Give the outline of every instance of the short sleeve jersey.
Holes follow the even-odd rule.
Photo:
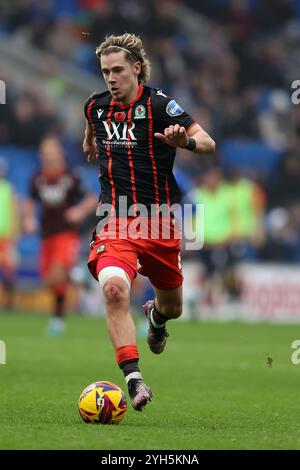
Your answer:
[[[95,134],[100,167],[101,202],[114,205],[117,215],[120,207],[120,196],[126,197],[123,201],[127,208],[132,207],[138,210],[138,205],[142,204],[149,209],[153,206],[164,204],[171,205],[180,201],[181,197],[180,191],[172,171],[175,157],[176,150],[153,136],[157,132],[163,133],[165,128],[171,125],[179,124],[187,129],[195,123],[191,116],[182,109],[176,101],[166,96],[161,90],[141,85],[136,100],[125,106],[121,105],[113,100],[109,92],[91,95],[85,105],[85,115]]]
[[[62,232],[74,231],[78,231],[78,226],[67,221],[65,217],[65,211],[80,201],[85,195],[87,191],[80,179],[74,171],[67,170],[55,177],[50,177],[41,171],[34,175],[31,182],[30,197],[36,201],[41,203],[41,230],[43,239]]]

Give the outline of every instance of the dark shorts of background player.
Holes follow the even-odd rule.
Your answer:
[[[199,258],[204,265],[206,270],[206,274],[208,278],[213,277],[215,273],[223,274],[224,273],[238,263],[243,262],[250,262],[255,260],[256,252],[255,248],[252,244],[245,240],[241,241],[236,241],[225,245],[206,248],[205,247],[199,251]]]
[[[180,248],[181,240],[172,220],[162,218],[159,224],[160,229],[167,222],[170,228],[170,237],[166,239],[159,238],[154,240],[150,235],[146,238],[133,238],[129,236],[125,239],[107,231],[105,226],[97,235],[92,245],[90,254],[88,260],[88,266],[91,273],[96,280],[98,280],[98,273],[104,268],[110,266],[116,266],[122,268],[128,275],[132,281],[138,273],[148,277],[153,286],[159,289],[169,290],[174,289],[182,285],[183,279],[181,265]],[[130,224],[134,219],[130,217],[126,219],[117,219],[117,225],[119,229],[118,234]],[[150,220],[145,218],[143,222],[148,224]]]

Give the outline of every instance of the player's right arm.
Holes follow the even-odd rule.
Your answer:
[[[215,150],[215,142],[201,126],[187,113],[183,110],[177,102],[158,90],[153,96],[155,105],[155,119],[159,124],[160,130],[154,133],[154,137],[173,148],[179,147],[187,149],[199,154],[204,153],[213,153]]]
[[[179,147],[184,149],[191,150],[195,153],[201,154],[202,153],[213,153],[215,150],[215,143],[213,139],[209,136],[199,124],[195,122],[190,129],[186,130],[185,127],[178,125],[180,124],[171,125],[164,129],[164,134],[160,133],[155,133],[154,136],[162,141],[166,144],[172,147]],[[194,142],[192,148],[189,148],[190,142],[190,136]]]
[[[87,119],[86,120],[86,125],[84,138],[83,143],[83,149],[84,153],[86,153],[88,162],[89,161],[91,161],[95,158],[97,151],[96,139],[91,125]]]

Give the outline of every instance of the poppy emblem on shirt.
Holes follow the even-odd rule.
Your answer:
[[[114,115],[115,120],[121,122],[121,121],[125,121],[126,117],[126,116],[125,112],[115,112]]]

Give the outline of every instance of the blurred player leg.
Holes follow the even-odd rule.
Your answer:
[[[64,319],[66,312],[66,297],[67,291],[70,285],[69,274],[70,270],[77,260],[79,248],[79,241],[77,233],[61,233],[47,239],[43,242],[41,254],[42,271],[45,283],[51,291],[53,298],[53,306],[52,317],[49,322],[48,329],[48,334],[55,336],[63,334],[66,327]]]
[[[49,274],[45,279],[46,285],[50,288],[53,298],[53,308],[52,317],[49,322],[48,329],[49,334],[54,335],[59,335],[65,332],[65,325],[64,318],[66,311],[66,294],[68,287],[68,273],[67,269],[63,266],[59,264],[53,264]]]

